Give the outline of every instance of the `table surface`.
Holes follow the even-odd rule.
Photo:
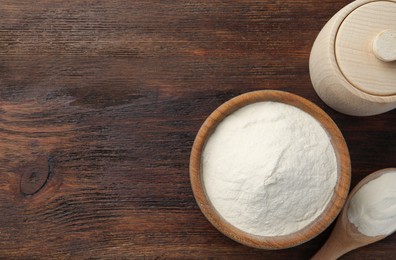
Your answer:
[[[343,0],[221,1],[154,1],[100,1],[94,0],[72,1],[27,0],[21,1],[2,0],[0,6],[0,228],[0,258],[191,258],[306,259],[314,254],[328,237],[331,227],[315,239],[291,249],[276,251],[257,250],[238,244],[218,232],[202,215],[193,197],[189,177],[189,155],[196,133],[207,116],[222,103],[240,94],[255,90],[270,89],[284,90],[303,96],[323,108],[336,122],[344,135],[350,150],[352,165],[352,187],[370,173],[379,169],[396,166],[396,110],[377,116],[361,118],[343,115],[326,106],[314,92],[309,78],[308,61],[313,41],[328,19],[350,1]],[[342,259],[390,259],[396,256],[396,234],[386,239],[348,254]]]

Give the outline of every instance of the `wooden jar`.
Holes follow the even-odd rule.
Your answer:
[[[320,32],[312,48],[309,65],[311,80],[316,91],[322,100],[334,109],[345,114],[360,116],[368,116],[382,113],[396,108],[396,0],[377,1],[367,0],[358,0],[348,5],[331,18]]]

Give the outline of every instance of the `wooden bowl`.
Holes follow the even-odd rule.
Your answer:
[[[327,228],[338,215],[346,199],[350,184],[350,159],[348,149],[344,139],[339,129],[329,116],[322,110],[314,104],[307,100],[296,95],[281,91],[267,90],[261,90],[248,93],[238,96],[226,102],[216,109],[206,120],[200,129],[193,144],[190,160],[190,176],[193,192],[196,200],[201,210],[208,220],[221,232],[230,238],[242,244],[256,248],[265,249],[281,249],[295,246],[305,242],[315,237]],[[289,235],[279,236],[260,236],[247,233],[237,228],[226,221],[216,210],[211,203],[206,193],[201,171],[201,156],[207,139],[212,134],[219,123],[226,117],[240,108],[250,104],[263,101],[270,101],[279,102],[294,106],[306,112],[317,119],[329,136],[336,155],[338,177],[333,196],[324,211],[315,221],[299,231]]]

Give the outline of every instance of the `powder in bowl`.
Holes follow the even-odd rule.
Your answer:
[[[201,162],[203,181],[207,196],[218,213],[232,225],[241,230],[254,235],[267,236],[277,236],[288,235],[303,229],[311,223],[324,211],[334,192],[337,180],[337,165],[335,153],[328,134],[317,120],[307,113],[293,106],[278,102],[267,101],[254,103],[243,107],[232,113],[221,121],[207,141],[203,150]]]

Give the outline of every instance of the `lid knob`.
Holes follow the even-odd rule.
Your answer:
[[[375,37],[373,44],[373,51],[376,57],[381,60],[385,62],[389,62],[396,61],[396,30],[385,30],[381,32]]]

